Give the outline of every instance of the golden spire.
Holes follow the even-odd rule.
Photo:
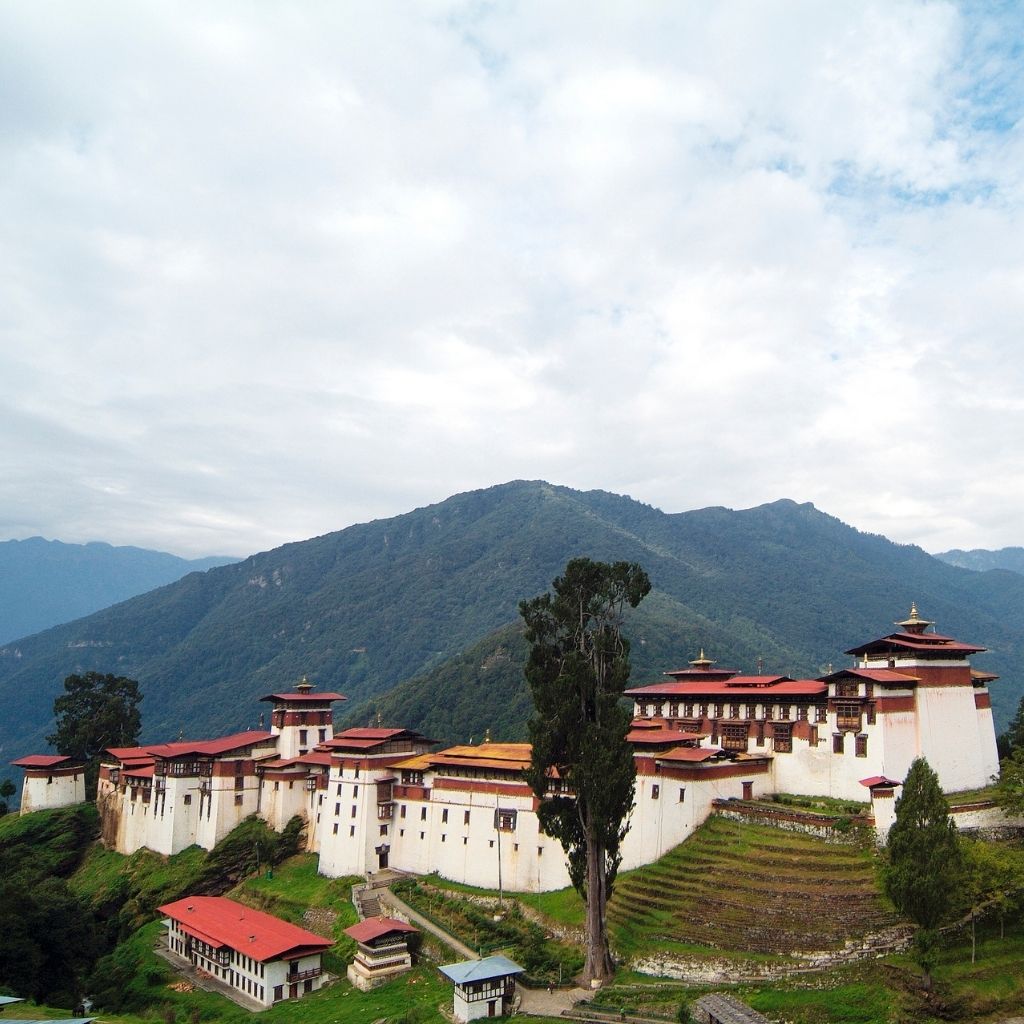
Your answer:
[[[907,632],[915,634],[923,633],[933,622],[920,617],[916,606],[916,602],[912,601],[910,612],[908,618],[904,620],[894,623],[902,628]]]
[[[314,688],[314,683],[309,682],[305,674],[301,677],[301,681],[296,686],[296,690],[301,693],[307,693]]]
[[[715,661],[710,659],[705,656],[705,652],[703,647],[701,647],[699,657],[689,662],[690,666],[694,668],[709,668],[716,663]]]
[[[491,737],[490,728],[488,727],[485,732],[485,736],[483,742],[483,743],[491,743]]]

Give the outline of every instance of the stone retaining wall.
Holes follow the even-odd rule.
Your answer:
[[[855,816],[828,815],[790,806],[727,800],[719,800],[713,804],[714,813],[729,819],[768,825],[784,830],[817,836],[831,842],[848,843],[852,841],[857,829],[873,827],[873,820],[866,814]]]

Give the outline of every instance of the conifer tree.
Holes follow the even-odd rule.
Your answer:
[[[543,832],[559,840],[566,852],[571,881],[586,903],[586,958],[583,981],[606,980],[614,970],[607,939],[606,908],[621,859],[620,845],[629,825],[624,823],[633,803],[635,772],[632,750],[625,737],[632,717],[619,702],[629,675],[629,645],[621,630],[625,606],[635,607],[650,590],[650,581],[641,566],[624,562],[610,564],[579,558],[568,562],[564,574],[553,582],[553,592],[519,604],[531,647],[525,672],[536,710],[528,725],[533,754],[528,780],[539,801],[538,815]],[[551,784],[555,776],[568,794],[551,793]]]
[[[917,960],[923,971],[925,988],[931,988],[931,973],[935,960],[936,931],[959,908],[960,888],[964,875],[964,858],[957,829],[949,816],[949,806],[942,792],[937,776],[924,758],[917,758],[911,766],[896,804],[896,816],[887,839],[888,862],[884,874],[885,889],[897,909],[918,926],[914,941]]]

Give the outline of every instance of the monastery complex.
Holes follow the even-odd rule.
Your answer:
[[[269,694],[270,728],[215,739],[109,749],[101,766],[97,799],[105,844],[126,855],[142,847],[170,855],[195,843],[209,850],[247,816],[255,814],[279,831],[296,815],[305,820],[307,849],[318,854],[324,876],[358,875],[388,867],[415,873],[432,873],[473,886],[540,892],[570,885],[562,848],[539,830],[536,799],[522,776],[531,756],[528,744],[486,742],[434,751],[436,742],[405,728],[353,728],[334,735],[331,706],[344,697],[301,683],[294,691]],[[783,792],[870,802],[881,840],[892,822],[895,792],[915,757],[925,756],[947,793],[986,786],[999,769],[988,685],[997,677],[972,669],[968,658],[984,649],[937,633],[913,610],[894,633],[850,649],[855,665],[815,679],[740,674],[701,656],[661,681],[630,689],[635,715],[629,735],[637,766],[635,801],[623,850],[623,870],[654,861],[693,833],[720,798],[755,799]],[[82,767],[56,756],[35,755],[13,762],[26,770],[22,812],[83,800]]]

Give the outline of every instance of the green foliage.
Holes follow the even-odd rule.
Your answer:
[[[997,743],[1000,760],[1005,760],[1017,751],[1024,749],[1024,698],[1022,698],[1006,730],[998,736]]]
[[[5,777],[0,784],[0,817],[5,816],[9,811],[9,803],[10,797],[14,796],[17,791],[17,787],[9,778]]]
[[[553,591],[520,604],[530,650],[525,673],[535,708],[528,727],[533,758],[526,777],[539,801],[538,816],[542,831],[559,840],[567,856],[570,879],[587,904],[587,961],[583,978],[606,978],[612,971],[604,913],[621,859],[620,845],[628,826],[626,819],[632,806],[636,771],[632,748],[626,739],[631,717],[619,702],[629,677],[629,643],[622,634],[624,608],[635,608],[651,589],[649,577],[639,565],[620,562],[611,565],[579,557],[568,562],[564,574],[554,580]],[[550,795],[552,777],[567,787],[572,796]]]
[[[937,776],[924,758],[917,758],[911,766],[896,804],[896,818],[889,832],[887,843],[888,862],[883,875],[886,892],[898,910],[919,926],[914,939],[918,962],[924,973],[926,988],[931,982],[931,971],[935,960],[936,929],[948,921],[959,908],[965,875],[965,861],[956,827],[949,815],[949,807],[942,793]]]
[[[105,748],[113,746],[131,746],[137,743],[141,727],[141,715],[139,707],[142,697],[137,681],[125,677],[91,671],[82,675],[72,674],[64,679],[64,694],[55,699],[53,707],[57,730],[46,738],[59,752],[82,760],[86,766],[86,794],[91,797],[95,796],[99,757]]]

